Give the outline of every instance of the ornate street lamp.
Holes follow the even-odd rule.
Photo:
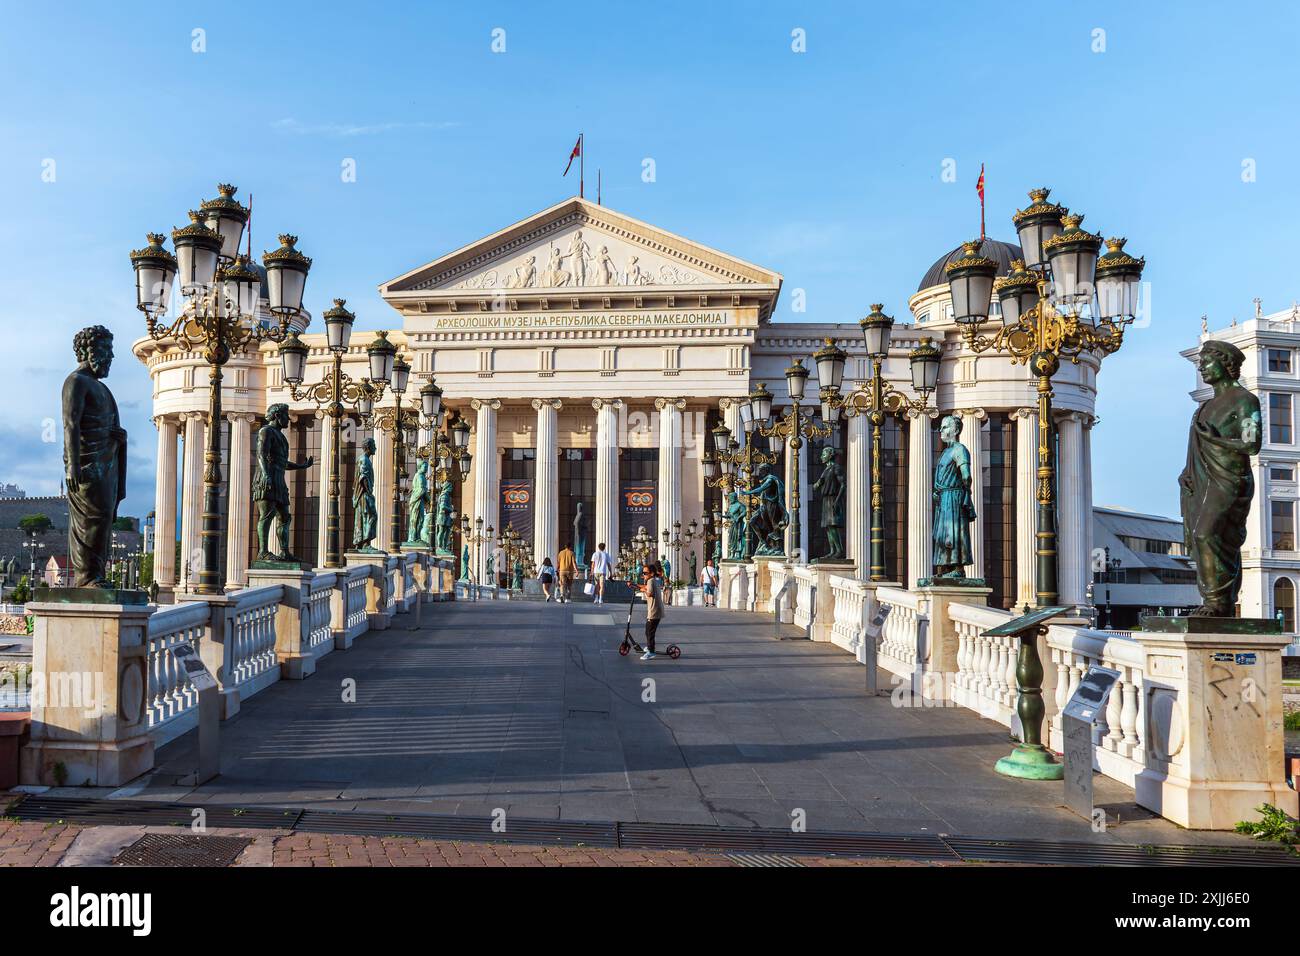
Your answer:
[[[1047,201],[1048,189],[1030,191],[1031,206],[1013,216],[1025,254],[1025,265],[1039,272],[1032,300],[1015,272],[998,288],[1000,293],[1016,280],[1017,316],[988,336],[981,333],[980,326],[989,309],[982,290],[986,278],[990,294],[997,264],[978,254],[979,242],[964,243],[967,255],[947,267],[955,303],[959,288],[964,287],[964,307],[956,311],[965,345],[974,352],[994,351],[1008,354],[1013,363],[1024,363],[1037,378],[1038,414],[1037,523],[1037,605],[1041,610],[1056,606],[1058,569],[1054,458],[1051,445],[1053,378],[1064,356],[1076,365],[1083,354],[1109,355],[1121,348],[1125,326],[1135,318],[1138,286],[1144,262],[1123,253],[1123,239],[1109,240],[1110,252],[1098,262],[1101,237],[1081,229],[1082,217]],[[1042,667],[1032,630],[1022,635],[1016,671],[1019,694],[1017,710],[1023,729],[1021,744],[997,765],[998,771],[1007,775],[1040,779],[1059,779],[1063,770],[1041,743],[1041,727],[1045,710],[1041,691]],[[1101,283],[1094,300],[1094,282]]]
[[[913,387],[921,397],[915,400],[897,390],[883,375],[883,364],[888,355],[894,319],[884,313],[882,304],[872,304],[870,313],[860,321],[872,374],[866,382],[859,382],[853,390],[842,396],[837,391],[823,390],[822,408],[841,409],[846,419],[865,414],[871,426],[871,448],[869,468],[871,499],[870,554],[868,569],[869,580],[879,582],[887,580],[883,499],[883,436],[886,414],[901,415],[910,410],[918,414],[929,412],[929,398],[936,388],[941,353],[929,337],[922,337],[918,345],[908,353]]]
[[[237,254],[249,211],[234,198],[236,187],[220,183],[218,198],[201,203],[201,211],[190,211],[191,224],[173,231],[174,256],[162,247],[164,236],[150,232],[147,246],[130,254],[136,278],[137,307],[145,316],[147,332],[163,352],[174,344],[187,351],[200,350],[209,368],[209,411],[203,476],[204,500],[200,533],[202,559],[196,592],[210,596],[224,592],[224,571],[220,566],[222,472],[220,457],[223,367],[232,355],[267,340],[283,343],[290,335],[290,322],[302,315],[301,294],[312,261],[292,247],[297,238],[281,235],[282,248],[262,257],[267,274],[268,302],[279,325],[260,324],[256,316],[261,278],[246,255]],[[172,323],[165,322],[173,282],[179,275],[182,293],[188,300]]]
[[[751,439],[754,424],[752,395],[750,401],[739,404],[742,424],[747,423],[746,431],[747,439],[743,447],[724,424],[720,424],[711,431],[714,444],[714,454],[705,454],[703,464],[706,484],[710,487],[721,488],[724,493],[752,485],[753,474],[759,466],[775,464],[779,458],[776,454],[760,451]],[[740,549],[740,560],[747,560],[752,553],[749,520],[752,516],[753,504],[749,497],[745,497],[746,517],[745,538]],[[767,409],[770,413],[770,394]],[[764,394],[767,390],[760,382]]]
[[[329,472],[329,511],[327,521],[327,554],[324,566],[328,568],[343,568],[343,557],[340,500],[342,426],[346,403],[363,411],[381,397],[392,379],[396,349],[387,339],[387,331],[381,331],[367,349],[371,377],[356,381],[342,370],[343,357],[348,350],[355,315],[345,308],[345,299],[334,299],[334,307],[324,313],[328,347],[332,355],[332,367],[320,382],[299,390],[305,371],[307,347],[294,332],[280,349],[285,383],[295,401],[311,401],[331,419],[333,444]]]
[[[392,440],[392,464],[393,484],[390,535],[393,549],[399,549],[402,541],[402,515],[405,510],[402,498],[402,482],[405,477],[406,448],[408,432],[414,432],[420,425],[420,409],[412,407],[402,408],[402,397],[408,386],[411,366],[399,355],[393,363],[391,387],[395,400],[394,405],[373,411],[373,402],[367,395],[358,404],[363,418],[376,430],[390,436]]]
[[[762,437],[782,439],[790,449],[792,472],[796,477],[790,482],[788,491],[791,517],[791,559],[807,563],[802,552],[800,518],[801,497],[800,492],[800,452],[804,439],[827,438],[833,433],[830,424],[818,425],[811,415],[804,414],[801,409],[809,373],[799,358],[785,372],[790,403],[790,410],[770,425],[760,423],[756,429]],[[827,353],[827,348],[838,351],[831,340],[826,340],[826,346],[819,352],[828,367],[833,369],[837,360],[833,353]],[[842,372],[844,355],[840,352],[838,368]],[[766,390],[761,381],[755,391]],[[766,404],[770,413],[770,397]],[[751,405],[755,398],[751,394]]]

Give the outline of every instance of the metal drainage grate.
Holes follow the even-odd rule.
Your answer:
[[[792,857],[776,854],[726,854],[727,858],[741,867],[804,867],[803,863]]]
[[[162,834],[146,834],[118,854],[112,861],[112,865],[140,867],[229,867],[252,841],[248,838]]]

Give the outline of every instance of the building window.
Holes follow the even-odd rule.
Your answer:
[[[622,448],[619,457],[619,474],[620,486],[626,482],[650,482],[657,487],[658,473],[658,448]],[[630,543],[638,531],[638,526],[627,526],[631,523],[623,520],[620,512],[619,529],[619,540],[616,546],[607,542],[607,550],[615,554],[622,545]],[[658,534],[657,515],[646,520],[645,529],[654,539],[656,548],[662,545]]]
[[[1292,372],[1292,351],[1287,349],[1275,349],[1269,348],[1267,354],[1267,367],[1269,372],[1289,374]]]
[[[1291,482],[1295,480],[1295,473],[1294,466],[1271,466],[1269,476],[1272,481],[1287,482]]]
[[[928,311],[919,316],[917,323],[920,324],[924,324],[930,321],[930,314]]]
[[[1153,539],[1122,534],[1117,536],[1122,543],[1132,551],[1155,554],[1185,556],[1185,546],[1183,542],[1163,539]]]
[[[1272,500],[1271,505],[1271,547],[1275,550],[1295,550],[1295,502],[1291,500]]]
[[[1290,393],[1269,393],[1269,439],[1272,444],[1292,444],[1292,401]]]
[[[582,502],[585,521],[583,557],[585,561],[595,551],[595,518],[597,453],[595,448],[562,448],[559,455],[558,482],[558,505],[559,539],[561,548],[568,545],[577,550],[574,529],[574,522],[577,516],[577,503]]]
[[[1295,587],[1289,578],[1280,578],[1274,583],[1273,594],[1274,614],[1280,618],[1283,631],[1288,633],[1295,632]]]

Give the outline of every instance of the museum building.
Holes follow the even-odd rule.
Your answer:
[[[760,381],[773,393],[775,413],[788,403],[785,369],[797,358],[809,367],[807,412],[816,411],[816,366],[809,358],[829,337],[848,353],[843,393],[871,374],[857,315],[841,321],[778,321],[783,276],[583,199],[571,198],[385,282],[378,289],[395,314],[378,322],[414,369],[403,403],[418,408],[418,387],[430,375],[443,390],[443,409],[470,425],[471,469],[452,485],[455,511],[497,529],[514,527],[539,561],[571,542],[580,505],[588,553],[602,540],[614,554],[642,528],[654,538],[723,507],[723,492],[706,482],[702,459],[720,422],[741,437],[740,407]],[[998,608],[1036,603],[1034,578],[1037,405],[1032,377],[1005,355],[971,353],[953,323],[944,266],[963,251],[953,236],[953,248],[927,268],[909,302],[885,305],[897,319],[883,375],[900,391],[913,395],[908,356],[925,336],[942,348],[938,386],[926,411],[886,419],[882,473],[888,578],[911,587],[930,573],[932,476],[942,415],[959,415],[976,470],[972,576],[986,578]],[[293,551],[316,565],[324,561],[332,430],[313,403],[291,397],[275,345],[233,356],[226,368],[222,431],[227,588],[241,588],[256,547],[251,490],[256,437],[268,405],[283,402],[291,408],[288,436],[293,458],[315,457],[312,467],[290,473]],[[133,352],[150,369],[157,438],[156,540],[180,540],[180,550],[158,549],[154,573],[164,598],[197,585],[208,379],[202,355],[142,338]],[[1090,443],[1099,359],[1085,354],[1054,377],[1061,604],[1084,605],[1091,545]],[[757,439],[778,456],[777,473],[800,486],[799,533],[805,555],[814,560],[828,548],[811,486],[820,472],[822,448],[836,448],[847,477],[845,545],[859,575],[866,577],[870,522],[869,425],[860,415],[839,420],[827,438],[807,442],[796,457],[776,439]],[[392,548],[393,438],[354,414],[343,431],[342,505],[345,537],[352,524],[350,488],[358,449],[375,438],[379,548]],[[308,332],[307,384],[320,381],[332,361],[323,332]],[[371,334],[354,332],[343,368],[354,380],[364,377]],[[1020,248],[989,239],[982,250],[1007,273]],[[403,490],[430,435],[424,428],[406,450]],[[706,542],[696,536],[679,554],[694,551],[701,565]],[[863,288],[862,315],[879,293]],[[376,407],[393,405],[390,391]]]

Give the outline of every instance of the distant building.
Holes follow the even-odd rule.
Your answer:
[[[1300,494],[1297,472],[1300,467],[1300,445],[1297,441],[1296,418],[1300,392],[1300,305],[1265,316],[1256,299],[1254,318],[1211,332],[1204,321],[1200,341],[1213,339],[1232,343],[1246,354],[1240,382],[1260,399],[1263,419],[1263,443],[1260,454],[1252,460],[1255,490],[1243,553],[1243,583],[1238,603],[1239,615],[1247,617],[1276,617],[1280,611],[1285,632],[1296,632],[1297,589],[1300,585],[1300,549],[1296,545],[1297,505]],[[1196,386],[1191,395],[1199,403],[1212,393],[1197,373]],[[1195,364],[1200,344],[1180,353]]]
[[[20,487],[13,483],[0,484],[0,499],[22,498],[26,498],[26,492]]]
[[[65,554],[59,554],[50,556],[45,566],[44,581],[48,587],[66,587],[71,585],[71,566],[69,556]]]
[[[1201,603],[1193,560],[1186,554],[1181,519],[1144,514],[1113,507],[1093,507],[1093,531],[1092,602],[1097,608],[1098,626],[1122,629],[1138,627],[1142,614],[1185,613]]]

